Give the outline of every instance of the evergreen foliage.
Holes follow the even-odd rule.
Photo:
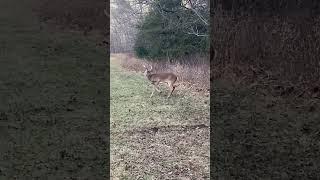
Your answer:
[[[208,34],[208,26],[201,23],[199,19],[195,17],[192,11],[181,6],[181,0],[158,0],[154,2],[150,11],[143,21],[138,27],[138,33],[134,48],[136,55],[141,58],[159,59],[168,58],[173,58],[190,55],[191,54],[199,54],[208,53],[209,45],[209,36],[197,36],[193,34],[189,34],[190,28],[197,28],[197,31],[203,34]],[[205,13],[204,11],[199,13]]]

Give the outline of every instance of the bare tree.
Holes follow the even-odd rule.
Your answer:
[[[147,14],[150,8],[157,8],[156,10],[161,14],[163,18],[168,18],[169,22],[171,21],[167,13],[174,13],[182,19],[180,25],[172,21],[172,27],[183,28],[187,34],[198,36],[208,36],[209,22],[209,0],[181,0],[180,3],[181,8],[180,8],[175,11],[169,10],[164,7],[162,7],[159,1],[153,0],[110,0],[110,38],[111,52],[128,52],[132,51],[137,33],[137,26],[144,18]],[[184,14],[188,12],[188,15]]]
[[[142,20],[143,16],[144,18],[145,6],[139,3],[139,0],[114,0],[110,2],[111,6],[110,11],[110,28],[111,52],[128,52],[132,51],[137,31],[136,25]]]
[[[182,0],[180,1],[180,5],[181,9],[174,10],[170,10],[163,7],[159,1],[151,0],[138,0],[138,3],[140,3],[147,6],[151,6],[151,4],[157,4],[152,8],[156,8],[157,11],[161,14],[163,18],[168,18],[169,22],[171,17],[167,17],[167,13],[174,13],[178,15],[182,18],[182,20],[180,24],[172,24],[173,26],[182,27],[184,28],[186,33],[191,35],[200,36],[208,36],[209,22],[209,10],[210,10],[209,6],[210,1],[208,0]],[[201,25],[206,31],[204,32],[200,30],[199,25]],[[191,13],[194,16],[190,16]]]
[[[198,36],[208,36],[209,22],[209,9],[210,11],[209,4],[209,0],[185,0],[184,2],[183,0],[181,5],[185,10],[190,11],[192,12],[193,16],[191,16],[189,20],[188,18],[189,23],[184,24],[186,31],[187,34]],[[199,26],[201,26],[205,27],[205,31],[201,30],[199,30]]]

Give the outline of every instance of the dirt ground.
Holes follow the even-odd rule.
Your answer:
[[[108,171],[108,156],[107,151],[108,143],[106,135],[107,129],[107,123],[103,115],[107,113],[106,100],[107,81],[104,77],[106,65],[106,58],[105,49],[97,46],[95,40],[83,37],[79,34],[66,32],[54,32],[45,28],[41,29],[38,20],[31,10],[29,1],[3,0],[0,4],[0,136],[0,179],[106,179]]]

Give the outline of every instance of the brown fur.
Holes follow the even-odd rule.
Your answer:
[[[150,70],[148,70],[144,65],[145,69],[145,70],[144,74],[152,84],[154,87],[153,91],[150,97],[152,97],[155,90],[156,90],[159,92],[161,91],[156,87],[161,83],[165,83],[169,86],[170,90],[170,91],[167,98],[169,98],[172,94],[175,89],[178,85],[175,85],[176,80],[177,82],[177,77],[175,74],[171,73],[157,73],[151,74],[152,69],[152,65]]]

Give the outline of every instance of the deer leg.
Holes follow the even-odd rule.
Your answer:
[[[169,94],[167,98],[169,98],[172,94],[175,88],[176,87],[171,84],[170,89],[170,90]]]
[[[158,88],[157,86],[159,85],[159,82],[157,82],[154,84],[154,88],[160,93],[161,92]]]
[[[153,88],[153,90],[150,96],[150,99],[152,97],[155,91],[155,88]]]

